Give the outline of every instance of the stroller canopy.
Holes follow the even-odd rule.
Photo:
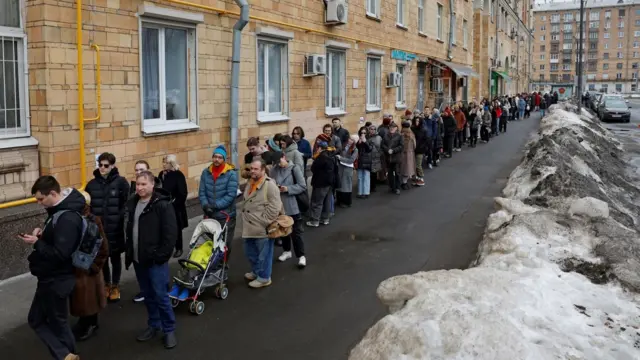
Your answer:
[[[202,235],[206,235],[212,239],[214,244],[214,249],[218,247],[224,248],[224,240],[221,236],[222,232],[222,228],[219,222],[213,219],[204,219],[197,225],[190,241],[190,246],[194,246]]]

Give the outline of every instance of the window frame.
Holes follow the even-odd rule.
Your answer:
[[[365,12],[367,17],[374,19],[380,20],[381,18],[381,0],[365,0]],[[376,12],[371,12],[369,6],[372,2],[375,8],[374,11]]]
[[[417,22],[418,30],[419,34],[425,34],[425,30],[424,28],[425,22],[425,18],[424,11],[426,3],[426,0],[416,0],[418,1],[417,5],[418,9],[418,24]]]
[[[366,63],[366,85],[365,94],[366,98],[365,105],[365,109],[367,113],[372,112],[378,112],[382,110],[382,89],[384,78],[382,62],[383,58],[381,55],[371,54],[367,54]],[[380,82],[377,87],[376,94],[376,103],[374,104],[369,103],[370,91],[372,88],[372,83],[369,75],[369,71],[370,61],[377,61],[378,65],[378,72],[380,75]]]
[[[436,3],[437,7],[436,35],[437,39],[438,40],[442,41],[442,36],[444,35],[443,30],[443,25],[444,19],[443,20],[444,11],[444,6],[440,3]]]
[[[141,131],[145,135],[151,135],[195,130],[199,128],[198,73],[199,66],[198,57],[198,37],[197,24],[183,21],[166,20],[149,16],[138,16],[139,40],[139,78]],[[142,49],[143,39],[143,31],[144,27],[159,29],[158,38],[159,74],[159,109],[166,109],[166,66],[164,58],[165,43],[164,38],[164,29],[169,28],[187,30],[187,52],[192,51],[192,58],[187,59],[187,70],[192,66],[192,71],[187,71],[187,84],[189,111],[186,119],[166,120],[166,113],[161,112],[160,118],[152,119],[144,119],[144,76],[143,65],[144,61]]]
[[[256,94],[256,101],[257,121],[260,123],[264,123],[282,121],[286,121],[290,119],[289,115],[290,101],[290,77],[289,64],[290,54],[289,39],[272,36],[266,34],[256,36]],[[258,85],[259,63],[258,59],[260,42],[275,43],[283,45],[285,48],[281,55],[286,55],[286,57],[281,64],[281,73],[284,73],[284,79],[281,79],[282,91],[281,97],[283,102],[282,109],[279,113],[266,111],[259,111],[259,107],[258,103],[260,90]],[[268,90],[268,72],[265,72],[265,86]],[[267,109],[268,100],[265,92],[265,109]],[[268,62],[264,61],[265,68],[268,69]]]
[[[9,130],[5,127],[4,129],[0,129],[0,148],[6,148],[5,144],[12,147],[16,144],[10,140],[31,137],[29,94],[29,80],[28,41],[26,31],[25,19],[22,11],[19,11],[19,27],[0,26],[0,39],[8,38],[11,41],[16,41],[17,71],[14,75],[14,80],[17,84],[16,88],[19,98],[19,103],[15,104],[20,108],[20,125]],[[24,0],[18,0],[19,9],[23,9],[26,5]]]
[[[404,79],[406,70],[407,69],[406,64],[401,62],[397,62],[395,71],[401,74],[400,81],[400,86],[396,88],[396,99],[395,106],[397,110],[407,109],[407,107],[405,83]]]
[[[325,116],[333,116],[346,115],[347,86],[346,85],[347,79],[346,75],[347,71],[347,49],[340,48],[329,46],[327,46],[325,50],[327,68],[326,66],[325,85]],[[330,57],[336,54],[342,55],[341,62],[343,71],[340,75],[341,87],[340,85],[341,99],[341,105],[337,108],[328,106],[332,93],[330,97],[327,97],[327,87],[331,93],[333,88],[331,82],[334,79],[330,79],[332,63]]]
[[[407,24],[405,24],[406,20],[406,7],[407,3],[406,0],[396,0],[396,25],[402,28],[407,28]]]
[[[468,22],[467,20],[463,18],[463,49],[468,49]]]
[[[457,21],[456,12],[453,12],[453,17],[452,15],[451,20],[453,23],[451,29],[451,44],[455,46],[456,44],[456,33],[457,33],[456,29],[457,25]]]

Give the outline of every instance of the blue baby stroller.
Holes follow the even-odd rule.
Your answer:
[[[226,213],[227,218],[222,228],[219,222],[213,219],[204,219],[197,225],[190,242],[190,250],[188,258],[178,260],[181,268],[177,276],[173,277],[174,283],[169,294],[173,308],[177,307],[181,302],[189,302],[189,309],[192,314],[201,315],[204,311],[205,305],[198,297],[208,288],[215,287],[215,296],[223,300],[227,298],[229,292],[225,283],[228,279],[227,264],[227,249],[226,242],[229,217]]]

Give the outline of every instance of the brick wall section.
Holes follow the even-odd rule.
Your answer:
[[[144,159],[150,163],[154,172],[160,171],[163,154],[176,153],[192,194],[196,191],[201,169],[208,164],[213,146],[220,143],[229,144],[229,93],[232,28],[236,18],[205,12],[205,23],[198,25],[198,89],[199,131],[148,137],[141,136],[139,52],[139,24],[136,16],[141,0],[94,0],[85,2],[83,10],[85,117],[95,116],[95,53],[88,47],[92,41],[101,46],[102,104],[102,117],[99,121],[86,124],[87,173],[93,172],[95,155],[106,151],[115,153],[121,173],[131,179],[135,160]],[[75,0],[27,0],[28,59],[30,68],[29,81],[33,136],[40,141],[41,173],[54,175],[64,184],[80,185],[78,138],[75,32]],[[381,46],[351,43],[351,49],[347,51],[347,114],[343,118],[347,128],[354,132],[359,126],[360,116],[379,124],[383,112],[390,112],[398,116],[405,111],[395,109],[396,89],[382,88],[382,112],[365,113],[366,71],[366,49],[377,48],[386,52],[381,64],[383,76],[395,70],[396,62],[390,58],[391,48],[399,47],[420,55],[446,59],[447,51],[449,5],[443,1],[443,42],[436,40],[435,15],[438,3],[428,0],[425,12],[426,37],[417,35],[417,0],[406,0],[408,30],[396,28],[396,2],[382,1],[381,21],[365,18],[364,0],[349,2],[349,24],[331,27],[324,26],[324,6],[321,1],[287,0],[256,0],[251,2],[251,14],[271,19],[376,42]],[[256,26],[275,26],[252,21],[243,31],[239,112],[239,154],[244,155],[246,138],[253,136],[266,137],[281,132],[290,132],[294,126],[301,125],[311,139],[329,119],[324,112],[324,77],[302,78],[302,65],[305,54],[324,54],[327,37],[282,27],[281,31],[294,31],[294,39],[289,42],[289,60],[290,122],[257,124],[256,85]],[[457,45],[452,49],[455,62],[472,65],[475,45],[472,3],[459,0],[456,4],[457,22]],[[414,108],[417,98],[417,67],[415,61],[406,66],[405,82],[407,107]],[[192,0],[200,3],[233,10],[238,10],[232,1]],[[193,12],[200,12],[194,8],[179,6],[158,0],[156,5]],[[469,22],[468,49],[463,49],[463,18]],[[472,83],[469,99],[482,95]],[[432,95],[427,90],[426,103],[432,102]],[[353,87],[354,80],[358,81],[358,88]]]

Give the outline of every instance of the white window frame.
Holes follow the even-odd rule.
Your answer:
[[[443,34],[443,17],[444,13],[443,9],[444,9],[443,5],[439,3],[437,3],[437,23],[436,21],[437,30],[436,34],[438,40],[442,40]]]
[[[634,31],[634,37],[640,37],[640,31]]]
[[[325,90],[325,112],[326,116],[337,116],[346,114],[346,100],[347,96],[346,89],[346,74],[347,70],[346,63],[346,49],[342,49],[329,46],[326,49],[326,67],[325,86],[329,93],[327,97],[327,90]],[[332,62],[330,58],[334,56],[341,56],[341,66],[343,71],[340,75],[340,82],[341,102],[339,107],[331,107],[330,101],[333,95],[331,92],[333,88],[331,83],[333,79],[331,79],[332,69]]]
[[[592,20],[598,20],[600,19],[600,15],[599,11],[591,11],[589,15],[589,19]]]
[[[615,85],[615,91],[618,92],[622,92],[623,88],[623,84],[618,83],[616,84]]]
[[[199,128],[198,121],[199,117],[198,96],[198,35],[196,23],[184,21],[164,20],[151,16],[139,16],[139,39],[140,49],[142,49],[143,35],[143,27],[159,29],[159,42],[158,46],[159,62],[159,110],[166,109],[165,66],[165,61],[164,56],[165,52],[164,29],[168,27],[185,30],[187,31],[187,49],[192,55],[188,60],[188,96],[189,109],[188,117],[184,119],[170,120],[166,120],[166,112],[160,111],[160,118],[152,119],[144,119],[144,88],[143,53],[139,50],[140,72],[140,95],[141,129],[144,134],[148,135],[195,130]]]
[[[451,16],[451,20],[453,23],[451,29],[451,44],[454,45],[455,45],[456,41],[456,31],[457,23],[456,14],[454,11],[452,18]]]
[[[420,34],[424,34],[425,31],[424,26],[424,21],[425,19],[424,12],[426,0],[418,0],[418,30]]]
[[[604,38],[610,38],[610,33],[608,32],[604,32]]]
[[[30,121],[30,115],[28,86],[29,82],[28,73],[27,38],[25,27],[25,22],[23,9],[25,8],[25,1],[19,1],[20,14],[19,15],[20,23],[19,27],[8,27],[0,26],[0,39],[7,38],[10,40],[17,41],[17,51],[16,55],[18,64],[17,71],[14,75],[14,81],[18,84],[17,88],[19,99],[19,103],[14,105],[19,107],[20,111],[20,126],[9,129],[0,129],[0,148],[12,147],[16,147],[24,145],[34,145],[38,143],[35,141],[23,145],[24,139],[16,141],[11,141],[11,139],[17,139],[31,136]],[[0,51],[4,51],[1,47]]]
[[[405,83],[404,79],[406,70],[406,64],[399,62],[396,65],[396,72],[401,73],[400,80],[400,85],[396,89],[396,109],[400,110],[401,109],[406,109],[407,106],[406,101],[406,94]]]
[[[396,25],[403,28],[407,28],[406,23],[405,25],[406,15],[406,4],[407,6],[406,0],[396,0]]]
[[[623,59],[624,58],[623,56],[623,52],[618,52],[617,54],[617,58],[619,59]]]
[[[465,19],[463,19],[463,48],[466,49],[468,48],[468,21]]]
[[[619,38],[623,38],[624,36],[624,32],[620,32],[618,33],[619,37]]]
[[[377,112],[381,111],[382,106],[381,97],[383,76],[382,69],[383,69],[382,62],[382,56],[373,54],[368,54],[366,64],[366,89],[365,93],[366,99],[366,112]],[[377,61],[378,65],[379,82],[376,87],[376,103],[369,103],[370,91],[373,88],[371,87],[376,85],[370,77],[369,72],[370,61]]]
[[[545,54],[540,54],[540,60],[545,60]]]
[[[372,18],[376,19],[380,19],[381,17],[381,9],[380,11],[381,5],[380,7],[381,0],[365,0],[365,2],[366,16]]]
[[[540,41],[545,41],[545,35],[541,35],[540,37]]]
[[[546,16],[544,15],[541,16],[541,21],[546,21]]]
[[[273,37],[265,35],[260,35],[256,37],[256,108],[258,111],[258,122],[260,123],[282,121],[289,120],[289,85],[290,81],[289,66],[290,51],[289,46],[289,39],[285,39],[277,37]],[[258,61],[257,57],[259,53],[259,46],[260,42],[276,43],[284,45],[284,48],[281,55],[282,62],[281,65],[281,72],[284,76],[281,80],[282,86],[282,92],[281,96],[282,100],[282,111],[278,112],[269,112],[267,106],[269,102],[267,98],[265,98],[265,111],[259,111],[258,103],[259,95],[259,87],[257,86],[258,70],[259,61]],[[268,71],[266,71],[269,66],[268,61],[264,61],[265,73],[265,78],[264,83],[267,91],[269,82],[268,79]]]

